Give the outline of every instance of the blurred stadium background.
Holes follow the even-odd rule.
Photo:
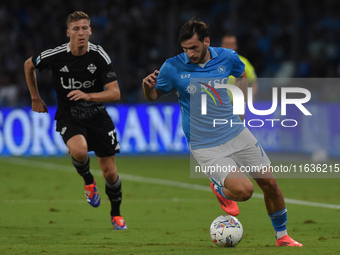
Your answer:
[[[274,165],[287,164],[307,164],[326,161],[330,157],[329,166],[338,164],[340,156],[340,79],[340,0],[313,1],[309,0],[199,0],[95,0],[5,0],[0,2],[0,173],[3,181],[0,187],[0,254],[36,254],[40,253],[61,254],[210,254],[220,252],[210,240],[208,230],[213,219],[223,212],[208,186],[209,179],[189,178],[189,151],[180,123],[180,109],[173,94],[152,105],[145,101],[141,87],[142,79],[170,57],[182,52],[177,42],[177,34],[181,26],[195,15],[209,24],[212,46],[219,46],[224,33],[233,33],[238,37],[239,52],[252,63],[259,78],[259,91],[255,100],[259,107],[270,108],[273,83],[284,84],[280,79],[293,78],[292,83],[311,90],[312,98],[306,107],[313,115],[304,117],[297,107],[291,106],[288,116],[282,117],[279,109],[269,116],[252,116],[257,119],[295,119],[300,123],[294,128],[283,128],[277,121],[274,128],[266,126],[251,130],[268,153]],[[38,114],[31,111],[31,102],[23,71],[24,61],[34,54],[66,42],[66,17],[75,10],[82,10],[90,15],[93,34],[90,41],[102,45],[112,59],[122,92],[122,100],[117,103],[107,104],[108,111],[117,127],[121,148],[117,165],[124,184],[122,210],[130,231],[122,233],[112,232],[108,216],[109,202],[104,200],[94,215],[84,198],[83,183],[71,165],[66,148],[59,134],[54,131],[54,114],[56,110],[56,99],[48,72],[37,73],[39,90],[49,109],[49,114]],[[283,178],[279,179],[289,210],[288,228],[293,237],[304,244],[303,250],[294,250],[294,254],[339,254],[339,172],[324,178]],[[244,239],[232,254],[292,254],[291,250],[276,249],[270,221],[266,216],[260,189],[255,187],[254,199],[239,204],[241,211],[239,217],[245,229]],[[100,191],[104,195],[104,181],[97,160],[91,160],[91,170],[94,174]],[[143,155],[159,155],[149,157]]]
[[[30,98],[23,71],[24,60],[36,53],[67,42],[65,21],[69,13],[81,9],[90,15],[93,34],[90,42],[100,44],[112,58],[122,92],[122,100],[117,104],[108,104],[108,109],[119,130],[123,154],[175,154],[188,153],[185,139],[180,129],[179,112],[175,96],[164,97],[161,103],[146,105],[141,86],[142,79],[155,69],[159,68],[166,58],[172,57],[182,51],[177,42],[177,34],[181,26],[193,16],[199,17],[210,25],[211,46],[219,46],[222,36],[229,32],[237,35],[239,46],[239,53],[247,58],[254,65],[258,78],[309,78],[324,78],[310,84],[308,88],[312,93],[311,107],[313,111],[313,118],[303,122],[297,131],[293,131],[287,136],[279,129],[257,131],[259,139],[267,150],[275,152],[287,152],[311,154],[320,150],[335,157],[340,157],[340,124],[336,117],[339,111],[340,87],[336,78],[340,78],[340,2],[336,0],[313,1],[303,0],[256,1],[234,0],[171,1],[167,0],[121,0],[75,1],[55,0],[37,1],[14,0],[1,2],[0,9],[0,153],[5,156],[16,155],[63,155],[66,151],[60,138],[53,134],[53,116],[55,109],[56,99],[48,72],[38,73],[38,85],[42,97],[49,107],[50,116],[33,115],[30,110]],[[271,86],[260,83],[256,101],[261,103],[271,100]],[[281,135],[284,145],[277,142]]]

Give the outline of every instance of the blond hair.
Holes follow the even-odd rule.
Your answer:
[[[88,15],[85,13],[81,11],[76,11],[72,13],[68,16],[66,23],[67,23],[67,27],[69,27],[70,23],[78,21],[84,19],[88,20],[88,21],[90,25],[90,20]]]

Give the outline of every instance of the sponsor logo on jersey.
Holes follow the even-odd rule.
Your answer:
[[[111,71],[107,73],[107,77],[111,78],[116,76],[116,73],[112,71]]]
[[[97,67],[93,64],[91,63],[87,68],[92,74],[96,71]]]
[[[87,81],[81,82],[82,81],[77,81],[73,78],[69,78],[67,79],[67,83],[66,85],[62,76],[60,79],[62,87],[65,89],[74,89],[89,88],[93,86],[94,86],[96,79],[95,79],[91,81]]]
[[[69,72],[69,71],[66,65],[59,70],[61,72]]]
[[[190,78],[190,73],[188,74],[183,74],[181,75],[181,79]]]
[[[35,61],[36,63],[37,66],[40,62],[41,60],[41,58],[42,57],[38,56]]]
[[[192,95],[196,93],[197,91],[197,87],[193,84],[191,83],[187,86],[186,91],[187,92]]]

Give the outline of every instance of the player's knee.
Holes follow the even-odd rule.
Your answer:
[[[241,195],[241,197],[240,197],[242,201],[245,201],[251,198],[254,191],[254,189],[253,185],[249,186],[248,186],[243,189]]]
[[[102,171],[104,179],[111,183],[115,182],[118,176],[117,169],[116,171],[115,167],[109,166],[111,167],[102,167]]]
[[[260,187],[264,193],[269,193],[274,194],[278,192],[279,192],[280,189],[278,184],[275,178],[269,178],[264,180],[260,182]]]
[[[237,191],[235,191],[235,195],[237,196],[239,201],[246,201],[251,198],[254,191],[254,188],[251,182],[239,187]]]
[[[88,155],[87,149],[85,148],[77,148],[70,151],[72,157],[79,162],[83,162],[87,159]]]
[[[226,178],[225,183],[225,187],[236,197],[238,201],[245,201],[251,198],[254,191],[254,187],[252,183],[248,178],[244,177],[245,178]]]
[[[114,175],[113,176],[113,171],[107,168],[103,168],[102,170],[103,176],[105,180],[113,179]]]

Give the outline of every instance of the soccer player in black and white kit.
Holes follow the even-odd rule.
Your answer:
[[[61,135],[70,152],[73,164],[78,172],[83,178],[85,182],[85,195],[89,204],[97,208],[100,204],[100,197],[97,191],[96,183],[89,169],[90,164],[88,155],[88,151],[94,151],[96,155],[106,181],[106,192],[111,203],[111,220],[114,229],[127,229],[126,224],[120,213],[120,206],[122,197],[121,182],[115,162],[115,153],[120,152],[114,124],[109,116],[103,103],[120,100],[120,91],[115,73],[112,67],[110,58],[101,46],[90,43],[89,38],[92,33],[90,25],[90,20],[87,14],[79,10],[67,16],[67,35],[70,39],[69,43],[44,51],[37,55],[27,59],[24,66],[26,78],[32,101],[32,110],[36,112],[48,112],[46,105],[39,95],[35,69],[41,70],[48,69],[52,71],[53,84],[57,94],[58,106],[55,118],[57,122],[57,130]]]

